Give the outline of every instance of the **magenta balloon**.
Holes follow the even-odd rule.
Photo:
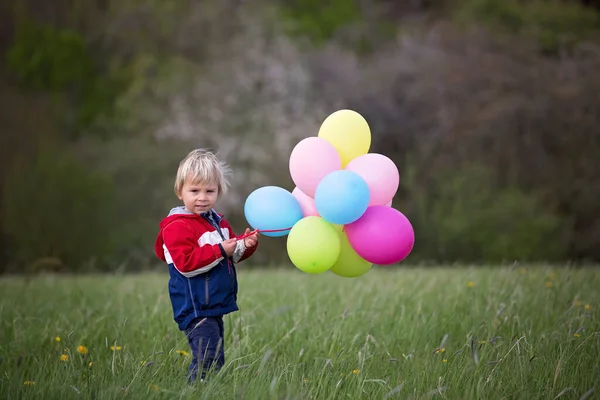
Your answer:
[[[399,172],[397,167],[391,159],[381,154],[375,153],[368,153],[359,156],[350,161],[345,168],[358,174],[366,181],[370,191],[370,197],[369,206],[385,205],[392,200],[399,186]]]
[[[314,199],[308,196],[297,187],[295,187],[291,194],[297,199],[299,203],[303,213],[303,217],[312,216],[319,216],[318,212],[317,212]]]
[[[374,206],[368,208],[361,218],[354,222],[344,226],[348,239],[355,252],[364,259],[374,264],[383,265],[393,264],[401,261],[409,255],[413,248],[415,239],[413,227],[408,219],[399,210],[386,206]]]
[[[326,140],[319,137],[309,137],[300,141],[294,148],[290,156],[289,163],[289,169],[291,177],[296,186],[305,194],[313,199],[318,185],[323,178],[330,173],[341,169],[341,162],[339,154],[333,145]]]

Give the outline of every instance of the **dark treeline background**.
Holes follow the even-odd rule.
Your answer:
[[[19,0],[0,5],[0,101],[1,272],[141,270],[156,265],[152,248],[159,220],[178,202],[171,189],[178,161],[192,148],[207,147],[218,151],[235,169],[232,193],[218,205],[240,232],[246,227],[242,206],[248,193],[263,185],[277,185],[293,190],[287,164],[291,150],[304,137],[316,135],[323,119],[335,110],[348,107],[361,113],[372,127],[372,152],[384,153],[398,164],[402,181],[393,205],[412,220],[418,238],[408,262],[594,262],[600,261],[600,14],[594,1],[508,0],[364,0],[216,1],[144,0]],[[284,238],[262,238],[263,250],[254,257],[254,265],[277,265],[287,261]]]

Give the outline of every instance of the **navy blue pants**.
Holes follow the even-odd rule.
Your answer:
[[[224,347],[224,332],[223,317],[202,317],[192,321],[185,331],[193,356],[188,372],[188,380],[190,383],[196,381],[199,370],[201,370],[201,379],[205,379],[206,375],[211,368],[215,371],[221,369],[225,362]]]

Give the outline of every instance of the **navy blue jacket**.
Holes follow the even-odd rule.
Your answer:
[[[232,257],[227,257],[221,244],[223,240],[236,237],[227,221],[219,214],[212,210],[201,215],[197,215],[188,211],[183,207],[177,207],[172,209],[167,217],[162,220],[155,244],[156,255],[168,264],[170,277],[169,284],[169,292],[174,318],[180,330],[185,330],[191,321],[199,317],[221,316],[239,309],[237,303],[238,284],[235,264],[250,256],[256,250],[257,246],[247,249],[240,239]]]

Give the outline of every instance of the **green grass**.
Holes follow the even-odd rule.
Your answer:
[[[361,278],[346,279],[330,274],[312,276],[298,272],[293,267],[271,272],[249,271],[240,266],[240,311],[226,317],[226,367],[215,377],[192,392],[186,388],[185,376],[190,358],[176,350],[188,350],[186,339],[173,322],[167,292],[167,273],[126,276],[44,277],[30,279],[10,278],[0,279],[0,398],[237,398],[241,399],[326,398],[376,399],[391,398],[469,398],[540,399],[578,399],[582,396],[596,397],[600,391],[599,279],[594,269],[527,268],[479,269],[474,268],[394,269],[377,268]],[[77,351],[79,344],[88,347],[85,357]],[[69,361],[60,361],[61,354],[68,354]]]

